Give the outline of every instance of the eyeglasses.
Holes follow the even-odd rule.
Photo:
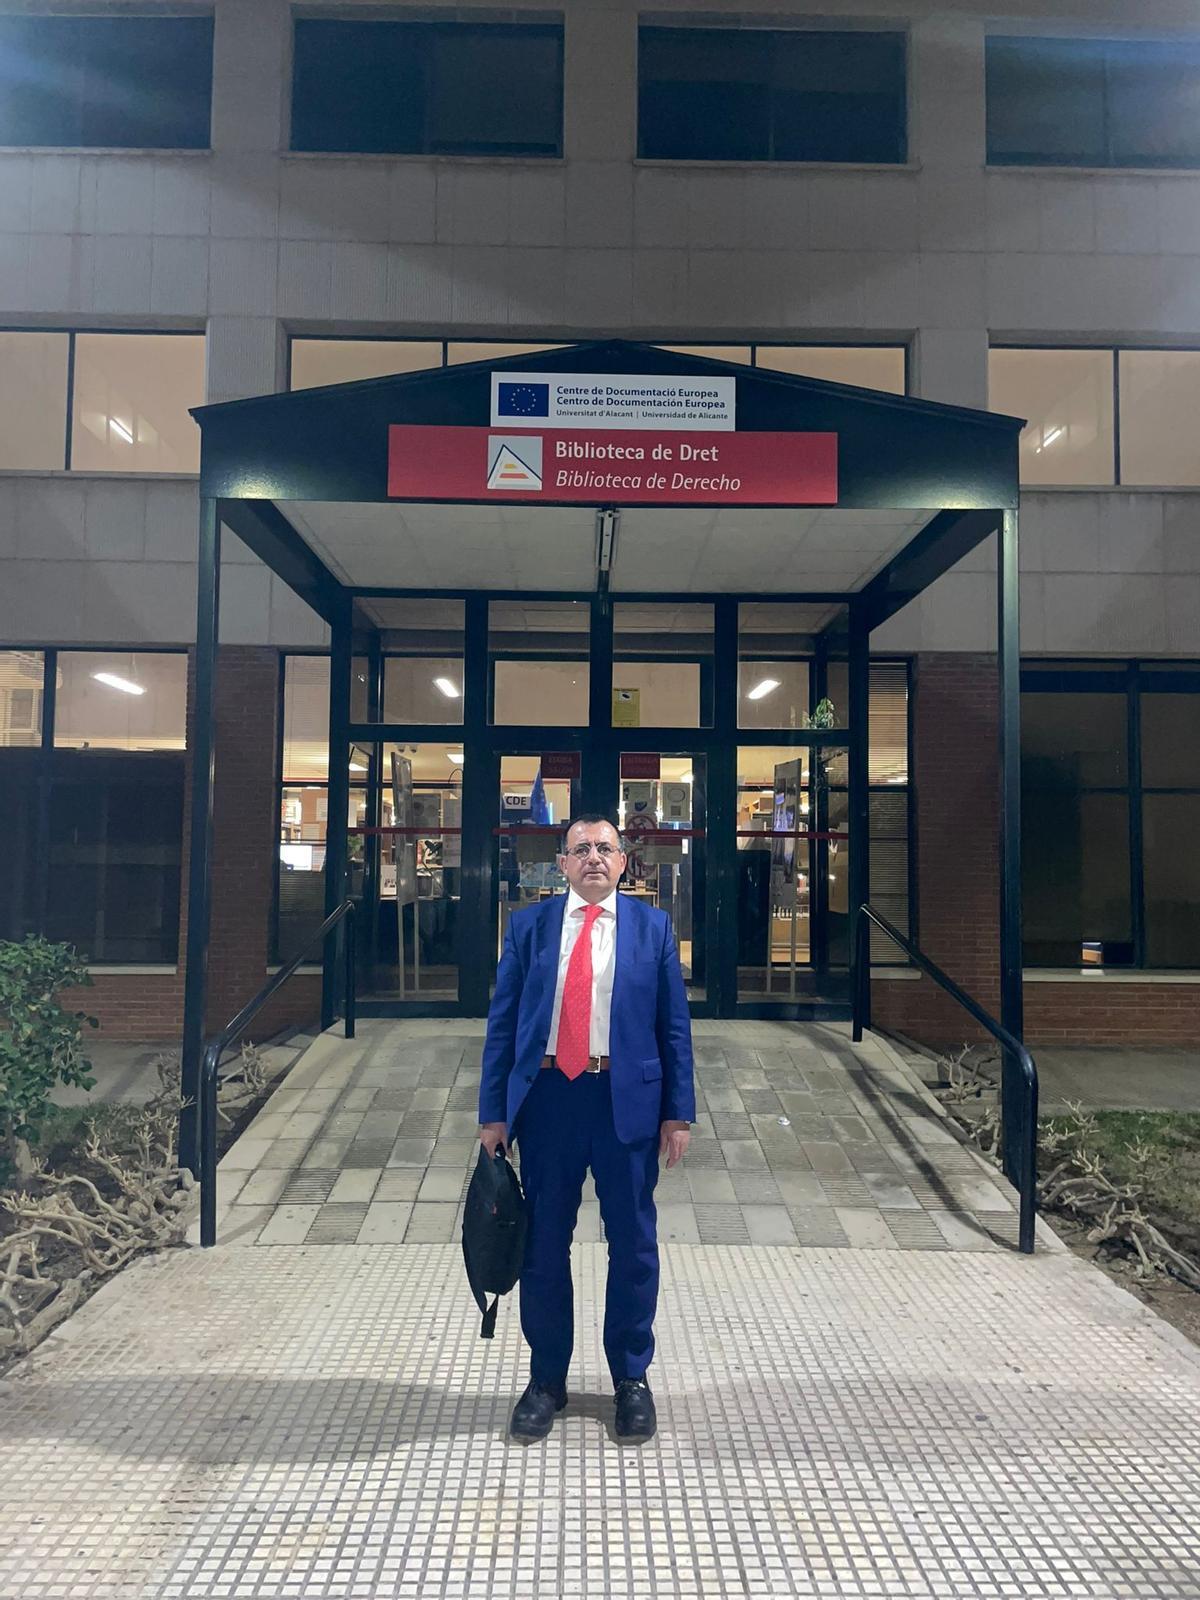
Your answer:
[[[565,853],[582,862],[588,859],[593,852],[600,856],[603,861],[621,853],[619,849],[606,842],[595,844],[578,844]]]

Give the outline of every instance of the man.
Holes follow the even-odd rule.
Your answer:
[[[603,1343],[615,1390],[615,1430],[619,1439],[641,1443],[656,1431],[656,1413],[646,1374],[651,1360],[659,1268],[654,1190],[661,1154],[672,1167],[687,1151],[695,1109],[689,1009],[668,915],[616,890],[627,862],[618,830],[604,817],[588,814],[570,824],[559,861],[570,891],[514,914],[507,930],[488,1021],[480,1088],[481,1141],[490,1155],[513,1134],[530,1218],[520,1289],[521,1326],[531,1352],[531,1381],[514,1409],[510,1432],[521,1441],[543,1438],[566,1403],[566,1378],[573,1347],[573,1295],[569,1250],[586,1172],[591,1167],[609,1247]]]

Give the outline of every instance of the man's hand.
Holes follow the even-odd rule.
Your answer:
[[[667,1158],[667,1168],[673,1167],[687,1152],[690,1141],[690,1128],[687,1121],[668,1120],[661,1123],[660,1136],[660,1157],[665,1154]]]
[[[506,1122],[493,1122],[481,1124],[480,1141],[490,1159],[494,1157],[498,1146],[503,1144],[507,1151],[508,1143],[508,1131]]]

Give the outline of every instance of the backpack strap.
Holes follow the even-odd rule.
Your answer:
[[[497,1294],[493,1300],[491,1306],[484,1309],[481,1324],[481,1337],[485,1339],[493,1339],[500,1296]]]

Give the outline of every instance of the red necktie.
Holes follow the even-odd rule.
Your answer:
[[[592,1004],[592,928],[602,911],[600,905],[589,905],[584,913],[583,924],[571,952],[565,976],[556,1047],[556,1064],[572,1081],[586,1069],[590,1055],[590,1031]]]

